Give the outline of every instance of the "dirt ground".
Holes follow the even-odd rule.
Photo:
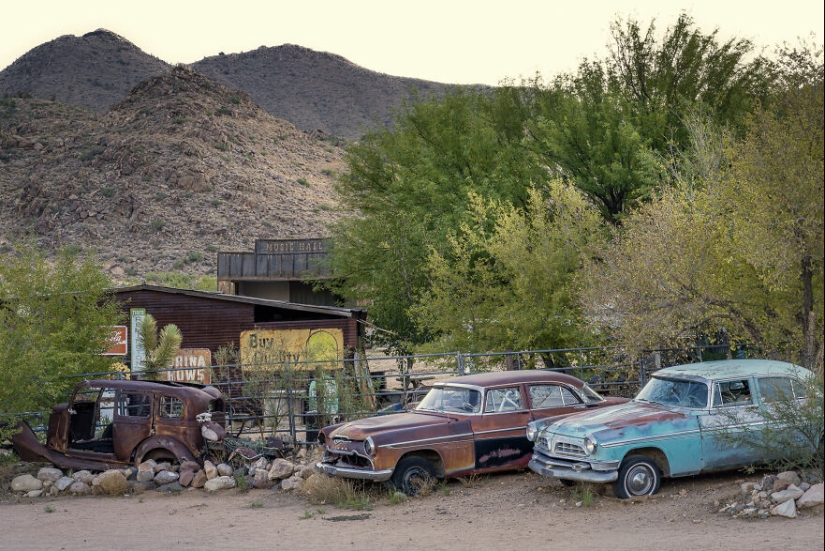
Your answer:
[[[595,497],[589,506],[577,505],[575,491],[528,471],[452,481],[435,489],[430,495],[392,504],[388,492],[376,492],[370,510],[339,509],[331,505],[312,505],[300,494],[263,490],[240,491],[226,490],[212,495],[198,489],[172,494],[150,491],[128,497],[101,496],[18,499],[6,493],[0,499],[0,549],[96,550],[173,548],[178,549],[346,549],[369,550],[402,549],[450,550],[597,549],[625,550],[740,549],[823,550],[823,512],[804,513],[795,519],[739,520],[718,512],[744,480],[760,481],[761,475],[726,474],[665,481],[659,495],[641,502],[619,501],[608,491]]]

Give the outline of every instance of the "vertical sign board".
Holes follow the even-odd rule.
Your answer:
[[[146,310],[142,308],[130,308],[131,330],[132,337],[131,342],[132,346],[131,361],[131,373],[141,373],[144,371],[145,357],[145,350],[142,342],[138,335],[138,328],[142,322],[146,314]]]

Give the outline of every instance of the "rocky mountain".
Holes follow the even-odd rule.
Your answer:
[[[451,85],[373,72],[354,64],[340,56],[291,45],[263,47],[251,52],[215,55],[188,65],[231,90],[243,90],[254,101],[275,117],[288,120],[304,131],[318,131],[348,139],[358,139],[366,130],[392,124],[395,110],[412,98],[443,94]],[[0,96],[28,95],[84,107],[103,113],[126,97],[132,87],[147,79],[168,72],[172,67],[167,63],[147,54],[124,38],[106,30],[101,29],[82,36],[63,36],[30,50],[0,73]]]
[[[332,186],[334,175],[344,167],[341,147],[276,118],[252,101],[246,92],[233,91],[182,65],[136,85],[125,99],[104,113],[46,99],[6,97],[0,100],[0,251],[7,251],[12,242],[30,238],[50,249],[70,245],[95,252],[117,281],[134,280],[150,272],[174,272],[214,275],[217,250],[251,250],[256,238],[325,237],[327,223],[340,216]]]

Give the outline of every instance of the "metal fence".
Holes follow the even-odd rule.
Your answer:
[[[631,361],[618,347],[602,347],[480,353],[454,352],[400,356],[367,355],[339,361],[289,362],[260,365],[235,364],[209,367],[210,384],[223,391],[227,404],[227,427],[234,436],[265,439],[276,437],[299,444],[314,442],[319,428],[334,423],[374,415],[387,415],[402,411],[423,397],[433,383],[451,377],[482,371],[505,371],[527,369],[541,369],[562,372],[581,378],[603,395],[633,396],[646,382],[652,372],[666,366],[734,356],[745,357],[747,349],[710,345],[648,351],[641,359]],[[149,374],[111,373],[84,373],[76,379],[89,379],[133,377],[146,378]],[[155,378],[163,380],[181,380],[190,367],[155,372]],[[29,413],[25,415],[35,429],[45,430],[43,415]]]

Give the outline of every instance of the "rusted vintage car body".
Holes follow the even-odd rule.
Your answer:
[[[14,448],[23,460],[49,462],[61,468],[103,470],[139,463],[147,459],[161,459],[174,461],[191,460],[200,462],[204,441],[197,415],[211,411],[213,421],[223,426],[225,404],[221,392],[213,387],[168,382],[89,380],[76,385],[68,402],[54,406],[50,415],[45,447],[38,439],[31,427],[25,423],[20,424],[21,431],[12,438]]]
[[[437,382],[415,409],[409,412],[368,418],[323,428],[318,441],[325,446],[325,456],[316,466],[331,476],[389,482],[395,487],[412,495],[424,477],[447,478],[471,474],[526,468],[532,453],[532,443],[526,439],[525,430],[528,422],[548,418],[557,418],[577,412],[624,402],[624,398],[602,398],[581,380],[565,374],[540,370],[528,370],[467,375]]]
[[[743,445],[726,445],[723,434],[745,430],[753,433],[766,427],[762,411],[781,395],[787,395],[791,401],[805,399],[805,381],[813,375],[802,367],[783,362],[766,360],[726,360],[669,367],[658,371],[632,402],[594,412],[577,414],[541,427],[528,426],[528,437],[535,442],[534,454],[528,466],[537,473],[569,482],[612,483],[615,494],[620,498],[656,494],[663,477],[678,477],[751,466],[773,458],[761,457],[759,451]]]

